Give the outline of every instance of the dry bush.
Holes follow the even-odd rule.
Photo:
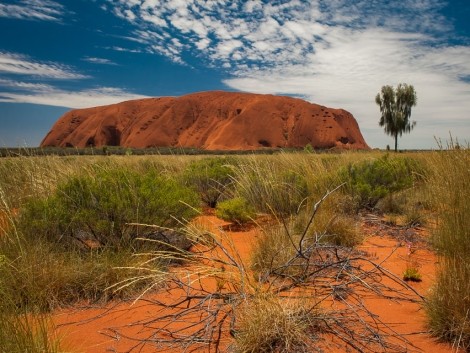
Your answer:
[[[398,334],[366,307],[364,300],[370,297],[396,300],[421,301],[421,297],[403,281],[375,263],[363,253],[352,248],[324,242],[321,235],[310,234],[309,230],[322,203],[330,193],[328,193],[310,209],[310,218],[303,231],[294,235],[288,227],[283,227],[276,233],[282,245],[266,251],[279,254],[272,257],[272,262],[265,263],[263,271],[252,272],[242,259],[230,239],[222,232],[216,234],[193,227],[188,229],[188,237],[193,238],[196,245],[191,251],[180,250],[154,252],[155,258],[178,258],[185,265],[170,270],[167,285],[168,291],[166,295],[145,299],[153,308],[154,318],[140,323],[142,330],[150,329],[153,333],[146,339],[141,339],[136,349],[148,344],[161,351],[172,348],[190,352],[202,348],[216,352],[230,351],[241,352],[292,352],[313,351],[318,348],[317,339],[323,335],[330,335],[339,343],[359,352],[406,352],[410,345],[406,338]],[[396,284],[392,288],[386,285],[385,276]]]

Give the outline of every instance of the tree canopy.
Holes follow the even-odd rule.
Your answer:
[[[398,136],[402,136],[403,133],[409,133],[417,123],[414,121],[410,121],[411,112],[411,108],[417,104],[417,96],[414,87],[405,83],[400,83],[395,90],[393,86],[386,85],[382,87],[381,92],[378,93],[375,99],[380,108],[381,116],[379,121],[379,125],[384,128],[385,133],[395,138],[395,152],[398,150]]]

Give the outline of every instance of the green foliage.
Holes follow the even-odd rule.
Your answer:
[[[239,197],[237,198],[229,199],[221,202],[217,205],[216,212],[216,216],[224,220],[234,222],[240,224],[248,222],[255,217],[255,213],[253,207],[243,198]]]
[[[306,145],[305,145],[303,149],[304,152],[307,153],[314,153],[314,149],[310,143]]]
[[[413,266],[414,267],[407,267],[404,272],[403,275],[403,279],[404,281],[421,282],[422,280],[421,275],[419,272],[418,268]]]
[[[359,208],[373,208],[379,200],[391,195],[395,192],[409,188],[413,186],[415,176],[414,171],[419,168],[417,162],[407,158],[392,158],[387,154],[380,158],[355,164],[351,164],[345,169],[342,172],[344,178],[347,182],[347,186],[350,192],[354,197]]]
[[[409,133],[417,123],[409,121],[411,114],[411,108],[416,105],[417,101],[416,93],[412,85],[403,84],[399,84],[395,90],[392,86],[383,86],[380,93],[375,97],[376,104],[379,105],[381,114],[379,125],[384,128],[385,132],[395,138],[395,152],[397,152],[398,136],[402,136],[403,133]]]
[[[212,158],[206,158],[192,162],[184,172],[184,178],[188,185],[195,188],[200,193],[202,201],[208,206],[212,208],[215,208],[218,202],[227,191],[232,183],[233,166],[236,162],[233,158],[223,157],[214,157]]]
[[[24,233],[46,238],[55,242],[62,240],[70,241],[74,239],[83,240],[92,240],[99,243],[99,246],[107,246],[116,247],[132,243],[135,238],[145,236],[141,227],[131,227],[128,223],[139,223],[155,225],[163,227],[174,227],[179,224],[179,220],[192,218],[196,213],[195,208],[198,204],[197,194],[189,188],[181,185],[173,179],[163,177],[153,172],[142,174],[123,168],[99,170],[95,176],[87,175],[75,176],[60,184],[52,195],[43,199],[32,200],[26,204],[22,212],[19,226]]]

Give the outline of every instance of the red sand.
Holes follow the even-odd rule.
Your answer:
[[[179,97],[153,98],[129,101],[107,106],[73,110],[67,113],[58,120],[41,143],[41,147],[54,146],[62,147],[119,146],[138,148],[157,147],[191,147],[210,150],[250,150],[265,148],[303,147],[308,144],[316,148],[368,149],[354,117],[346,110],[329,108],[290,97],[244,93],[214,91],[197,93]]]
[[[87,308],[82,310],[75,308],[65,310],[55,313],[54,320],[59,327],[59,334],[63,336],[67,346],[72,347],[74,352],[92,353],[105,352],[128,352],[137,342],[123,336],[135,337],[147,337],[151,332],[139,325],[133,326],[126,326],[141,320],[151,320],[156,313],[152,312],[153,307],[144,301],[140,301],[133,305],[126,303],[119,303],[102,308]],[[418,264],[423,281],[409,284],[421,294],[425,296],[433,282],[436,259],[433,253],[419,245],[410,247],[404,242],[400,242],[388,236],[375,235],[384,232],[373,225],[363,224],[364,233],[370,235],[360,248],[373,256],[375,262],[381,264],[397,276],[401,277],[408,263]],[[410,302],[395,303],[387,300],[379,299],[366,299],[366,303],[369,309],[380,316],[381,320],[390,324],[397,333],[405,335],[416,348],[408,347],[410,352],[421,350],[423,352],[446,353],[455,352],[450,345],[437,343],[426,331],[425,322],[425,313],[419,304]],[[228,232],[241,257],[245,260],[249,258],[251,249],[257,234],[257,228],[241,232]],[[213,216],[204,216],[204,221],[209,223],[214,229],[227,224]],[[346,347],[335,347],[330,343],[326,351],[342,353],[349,352]],[[176,290],[156,294],[160,300],[178,295]],[[148,345],[138,352],[155,352],[160,350]],[[323,344],[328,344],[328,336]],[[177,352],[182,350],[173,350]]]

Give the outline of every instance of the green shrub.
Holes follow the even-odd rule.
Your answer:
[[[173,179],[163,177],[151,172],[141,174],[125,169],[119,168],[98,171],[95,176],[83,175],[71,177],[66,181],[58,185],[56,191],[50,197],[29,201],[22,210],[19,226],[24,233],[46,238],[55,242],[62,240],[69,241],[92,241],[97,242],[99,246],[106,246],[117,247],[122,245],[128,246],[136,237],[146,237],[145,228],[129,226],[128,223],[138,223],[156,225],[163,227],[176,227],[182,219],[189,219],[195,216],[198,203],[198,195],[189,188],[181,185]]]
[[[217,203],[228,190],[232,182],[233,166],[235,162],[234,158],[222,157],[215,157],[211,158],[206,158],[192,162],[186,169],[183,174],[184,179],[188,185],[196,189],[199,193],[203,202],[208,206],[212,208],[216,207]]]
[[[234,222],[240,224],[248,222],[255,217],[255,213],[253,208],[249,205],[245,199],[239,197],[220,202],[217,206],[216,212],[216,216],[224,220]]]
[[[406,268],[403,274],[403,280],[405,281],[420,282],[422,281],[422,277],[420,273],[418,268],[414,266],[411,266]]]
[[[421,169],[415,160],[407,158],[392,158],[387,154],[380,158],[373,160],[350,165],[341,172],[344,178],[347,182],[348,189],[355,199],[359,208],[373,208],[382,199],[404,189],[412,187],[416,175],[415,171]]]

